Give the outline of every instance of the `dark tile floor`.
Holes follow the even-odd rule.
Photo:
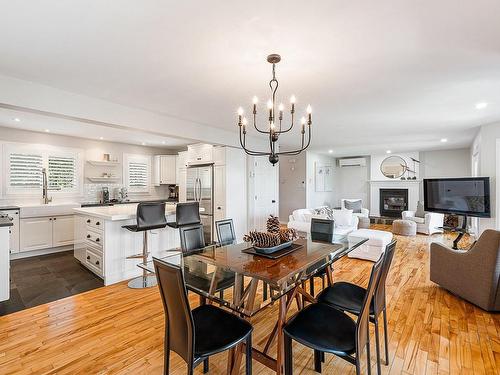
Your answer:
[[[4,315],[80,293],[104,286],[103,281],[85,268],[74,258],[72,251],[58,253],[15,260],[11,261],[10,276],[10,299],[0,303],[0,316]]]

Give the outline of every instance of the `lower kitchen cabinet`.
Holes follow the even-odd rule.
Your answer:
[[[74,244],[74,234],[73,215],[66,215],[64,216],[46,217],[26,218],[20,219],[20,251],[24,252]]]

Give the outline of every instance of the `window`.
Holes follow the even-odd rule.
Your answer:
[[[73,156],[55,156],[49,155],[48,160],[48,190],[72,190],[75,188],[77,179],[76,168],[76,158]]]
[[[130,193],[150,193],[151,177],[151,157],[146,155],[138,155],[124,154],[124,160],[123,167],[124,169],[123,174],[125,178],[125,183]]]
[[[42,155],[33,153],[11,153],[9,157],[10,185],[11,187],[20,188],[36,189],[41,187],[42,183],[42,168],[43,162]]]
[[[7,173],[4,186],[6,195],[40,195],[42,186],[42,170],[46,169],[48,189],[57,194],[77,195],[83,193],[83,153],[81,150],[44,145],[8,143],[4,145],[3,152],[5,169]]]

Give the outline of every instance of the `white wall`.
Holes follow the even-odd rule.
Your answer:
[[[105,172],[111,172],[117,175],[118,181],[112,183],[114,185],[119,185],[123,184],[122,171],[122,164],[123,153],[150,155],[175,153],[172,150],[142,146],[137,146],[126,144],[92,140],[74,137],[63,136],[47,133],[41,133],[9,128],[0,127],[0,142],[11,142],[33,144],[44,144],[59,147],[77,148],[84,150],[84,184],[91,184],[87,177],[98,176]],[[114,168],[106,167],[95,167],[86,162],[86,160],[102,160],[104,152],[112,155],[112,157],[116,156],[120,164]],[[152,187],[151,193],[145,196],[141,193],[140,197],[144,199],[158,197],[166,197],[167,191],[165,186],[159,187]],[[11,202],[4,196],[0,196],[0,201],[7,202]],[[83,200],[85,196],[80,196],[78,200]],[[0,179],[3,186],[3,175]],[[128,195],[133,198],[133,194]]]
[[[281,155],[279,163],[279,216],[281,221],[286,222],[288,221],[288,217],[293,211],[293,210],[306,207],[306,153],[301,153],[301,154],[294,156]]]
[[[420,152],[420,170],[422,178],[433,178],[456,177],[464,177],[471,176],[470,148],[465,148],[462,149],[430,151]]]
[[[335,202],[334,191],[326,192],[315,192],[315,169],[316,163],[330,164],[333,167],[335,166],[335,159],[329,156],[307,151],[306,154],[306,208],[313,208],[324,205],[333,206]],[[332,168],[334,172],[331,178],[333,179],[332,184],[335,179],[335,168]]]
[[[366,156],[366,166],[362,167],[345,167],[341,168],[337,166],[335,171],[334,178],[335,202],[335,206],[340,206],[341,199],[362,199],[364,207],[369,207],[369,186],[368,182],[370,179],[370,157]]]

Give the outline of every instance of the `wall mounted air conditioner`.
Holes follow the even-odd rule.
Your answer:
[[[339,167],[343,168],[344,167],[365,167],[366,165],[366,159],[364,158],[346,158],[342,159],[338,160]]]

